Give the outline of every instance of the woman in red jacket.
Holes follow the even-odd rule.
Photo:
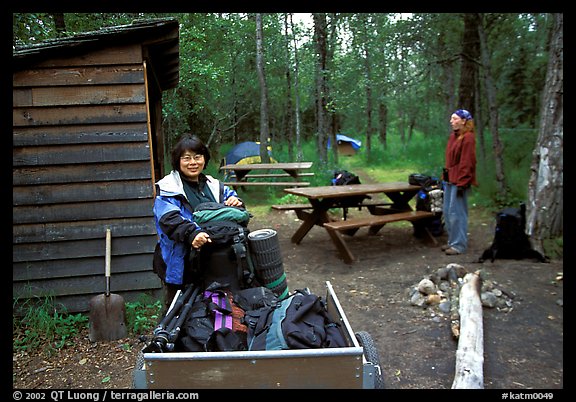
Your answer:
[[[475,130],[472,115],[467,110],[459,109],[451,115],[450,122],[452,128],[446,148],[446,163],[444,171],[444,201],[443,212],[446,229],[448,233],[448,243],[441,248],[448,255],[457,255],[465,252],[468,245],[467,231],[468,221],[468,212],[467,199],[471,185],[477,185],[476,178],[476,165]]]

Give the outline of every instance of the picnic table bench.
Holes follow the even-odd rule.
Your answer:
[[[300,180],[304,177],[314,176],[314,172],[302,172],[302,170],[310,169],[313,163],[311,162],[297,162],[295,163],[269,163],[247,164],[230,164],[220,167],[220,170],[226,172],[224,184],[235,188],[249,186],[270,186],[291,187],[299,187],[310,186],[309,182]],[[290,178],[295,179],[292,181],[275,181],[274,178]],[[259,181],[250,181],[247,179],[259,179]],[[260,173],[249,174],[251,171],[256,171]],[[269,172],[274,170],[283,172]],[[232,182],[228,179],[234,179]],[[263,179],[271,179],[269,180],[261,180]]]
[[[282,211],[294,211],[299,219],[304,220],[304,215],[312,211],[313,207],[311,204],[301,203],[295,203],[291,204],[280,204],[272,205],[271,208],[275,210]],[[384,201],[372,200],[366,200],[353,206],[348,206],[345,208],[358,208],[359,210],[363,208],[367,208],[372,214],[378,214],[378,207],[384,207],[393,205],[392,203]],[[343,208],[339,205],[334,208]]]

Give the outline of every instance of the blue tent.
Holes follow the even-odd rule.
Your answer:
[[[341,134],[337,134],[336,136],[338,151],[339,153],[347,155],[352,155],[356,153],[360,149],[361,145],[361,141],[355,139]],[[328,150],[331,146],[329,138],[328,143]]]
[[[251,141],[247,141],[238,144],[231,149],[226,155],[224,159],[223,164],[241,164],[260,163],[260,143]],[[272,147],[268,146],[268,154],[270,157],[272,163],[276,162],[271,156],[271,148]]]

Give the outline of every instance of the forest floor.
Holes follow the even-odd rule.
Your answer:
[[[475,261],[490,244],[495,230],[493,219],[485,219],[471,207],[469,250],[463,255],[447,256],[438,247],[446,241],[446,236],[437,237],[437,246],[430,239],[415,238],[409,223],[388,224],[376,235],[368,235],[366,229],[362,229],[347,242],[359,261],[349,265],[340,260],[334,246],[325,230],[315,226],[299,245],[291,243],[290,238],[300,223],[293,212],[271,211],[251,219],[250,230],[269,228],[277,231],[290,290],[306,288],[319,295],[325,295],[326,281],[330,281],[354,332],[364,331],[370,334],[378,351],[385,387],[389,389],[449,389],[454,379],[458,341],[452,336],[450,316],[431,306],[417,307],[410,302],[410,291],[423,279],[452,263],[457,263],[470,272],[479,271],[484,282],[489,281],[507,297],[506,305],[483,309],[483,332],[484,348],[483,381],[485,389],[563,389],[563,259],[554,259],[549,263],[541,263],[530,260],[498,260],[481,264]],[[13,352],[13,388],[59,389],[131,388],[137,356],[144,345],[136,336],[112,342],[90,343],[87,329],[74,339],[73,346],[65,347],[51,356],[38,352]],[[350,210],[349,215],[361,214],[365,211]]]

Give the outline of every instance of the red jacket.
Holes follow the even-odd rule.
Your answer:
[[[466,132],[457,136],[455,132],[451,132],[446,149],[446,168],[448,171],[448,181],[454,185],[466,187],[472,185],[477,185],[476,178],[476,158],[475,135],[471,132]]]

